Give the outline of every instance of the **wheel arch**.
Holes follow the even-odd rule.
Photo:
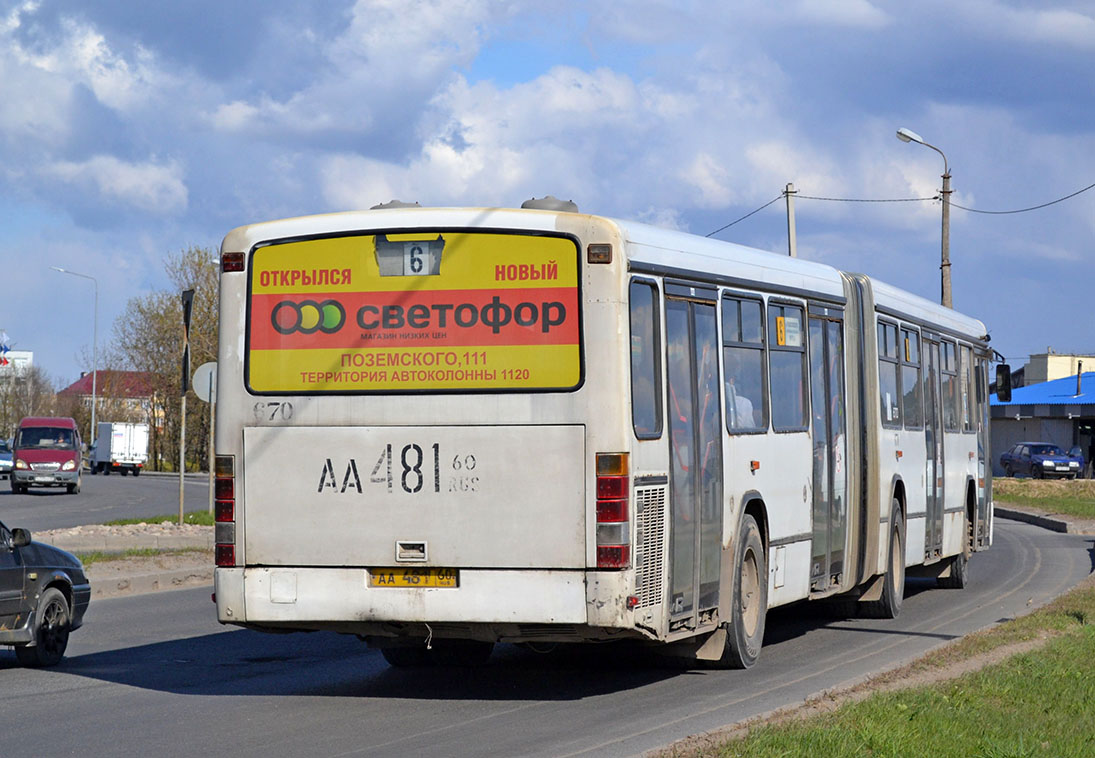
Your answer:
[[[905,482],[900,474],[895,474],[892,479],[890,488],[891,494],[891,504],[895,499],[899,506],[902,518],[907,520],[908,506]],[[889,520],[890,504],[886,504],[887,507],[879,511],[886,514],[886,519]]]
[[[743,495],[743,504],[735,529],[735,540],[739,536],[742,519],[746,515],[752,515],[761,533],[761,538],[767,555],[770,534],[767,509],[764,499],[758,491],[750,490]]]

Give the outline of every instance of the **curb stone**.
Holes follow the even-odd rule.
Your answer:
[[[204,566],[198,566],[134,575],[122,575],[100,579],[95,576],[94,565],[87,570],[91,584],[93,600],[204,586],[212,586],[214,566],[210,563]]]
[[[1087,535],[1095,535],[1095,521],[1074,518],[1056,514],[1040,512],[1011,505],[996,501],[994,505],[994,515],[1031,524],[1060,533]]]

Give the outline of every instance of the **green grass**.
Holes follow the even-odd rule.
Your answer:
[[[98,551],[80,552],[75,553],[85,568],[95,563],[115,561],[135,557],[153,557],[167,555],[208,552],[206,548],[193,547],[191,548],[172,548],[168,549],[156,548],[136,548],[113,552]]]
[[[945,670],[956,660],[1010,643],[1049,636],[1049,641],[1042,646],[976,672],[937,685],[875,694],[826,714],[799,721],[755,727],[747,737],[693,754],[720,758],[770,756],[786,757],[843,756],[913,757],[918,756],[981,756],[985,758],[1016,758],[1028,756],[1095,756],[1095,613],[1095,583],[1089,581],[1035,613],[964,639],[889,677],[893,681],[919,669]]]
[[[1002,503],[1028,507],[1046,512],[1064,514],[1082,518],[1095,519],[1095,480],[1073,480],[1073,481],[993,478],[993,498]]]
[[[159,523],[163,522],[178,523],[178,513],[174,514],[139,518],[127,518],[104,522],[108,526],[116,526],[143,523]],[[192,511],[184,513],[184,523],[210,526],[214,525],[214,516],[206,510]]]
[[[1095,500],[1076,498],[1048,497],[1034,497],[1022,495],[1008,494],[995,498],[1001,503],[1006,505],[1007,503],[1035,508],[1049,512],[1069,515],[1087,519],[1095,519]]]

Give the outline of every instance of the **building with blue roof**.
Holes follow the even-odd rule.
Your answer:
[[[1003,476],[999,463],[1000,455],[1018,442],[1050,442],[1067,451],[1076,446],[1081,448],[1090,467],[1095,451],[1095,370],[1013,389],[1011,402],[1001,403],[995,394],[990,395],[992,460],[994,476]]]

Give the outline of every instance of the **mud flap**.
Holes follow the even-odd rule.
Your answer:
[[[881,574],[873,578],[863,593],[859,596],[858,601],[863,602],[872,602],[881,599],[885,584],[885,574]]]

